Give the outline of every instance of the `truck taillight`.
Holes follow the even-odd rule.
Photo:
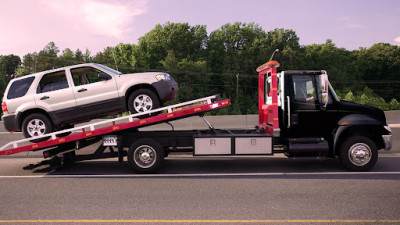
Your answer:
[[[8,111],[7,107],[6,102],[2,102],[2,111],[4,112],[8,112]]]

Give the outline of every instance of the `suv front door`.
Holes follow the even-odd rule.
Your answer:
[[[74,68],[70,70],[74,83],[73,92],[74,93],[79,111],[84,117],[95,117],[100,115],[109,113],[120,110],[120,108],[125,107],[121,103],[119,98],[118,91],[115,79],[112,75],[106,74],[102,71],[93,67],[87,66],[84,67]],[[108,77],[107,79],[100,79],[99,75],[102,73],[103,76]]]

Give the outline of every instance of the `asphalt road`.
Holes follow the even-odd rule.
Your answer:
[[[134,175],[126,163],[118,164],[116,159],[81,162],[62,170],[44,165],[34,168],[25,168],[29,165],[41,162],[40,154],[7,156],[0,158],[0,224],[165,224],[270,224],[274,223],[285,224],[400,224],[400,137],[400,128],[393,128],[394,150],[387,152],[381,151],[377,164],[369,172],[359,173],[352,173],[345,170],[337,159],[324,159],[306,158],[288,159],[278,154],[272,157],[234,157],[224,158],[210,157],[196,158],[186,155],[176,155],[166,158],[163,168],[158,174],[148,175]],[[18,133],[13,134],[3,133],[0,138],[0,142],[6,142],[10,139],[18,138]]]

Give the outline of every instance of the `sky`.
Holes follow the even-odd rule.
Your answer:
[[[156,24],[163,24],[169,21],[177,23],[186,21],[190,25],[206,25],[208,34],[227,23],[242,22],[246,23],[253,22],[260,25],[267,32],[276,28],[293,29],[300,39],[300,45],[321,44],[330,38],[337,47],[353,50],[362,47],[368,47],[381,42],[400,45],[400,0],[0,0],[0,55],[14,54],[21,56],[42,50],[47,43],[54,42],[62,52],[66,47],[74,51],[78,48],[84,52],[88,48],[93,56],[108,46],[115,46],[120,43],[130,43],[137,44],[139,38],[154,28]]]

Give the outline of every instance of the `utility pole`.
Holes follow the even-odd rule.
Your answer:
[[[236,85],[236,104],[238,104],[238,96],[239,98],[238,88],[239,74],[240,73],[236,74],[236,82],[237,80]]]

